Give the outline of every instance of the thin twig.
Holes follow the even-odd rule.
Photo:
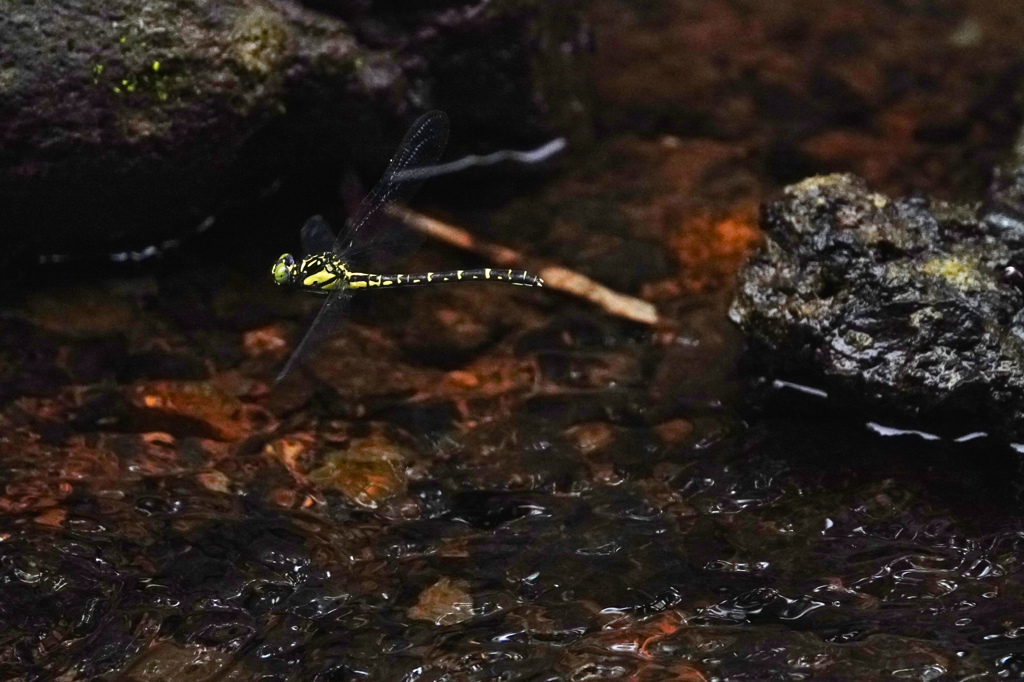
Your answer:
[[[544,286],[587,300],[610,314],[648,325],[655,325],[660,321],[655,306],[646,301],[616,292],[581,274],[563,267],[536,264],[522,254],[509,248],[481,240],[462,229],[403,207],[389,208],[389,213],[417,232],[460,249],[475,253],[502,267],[531,269],[544,280]]]

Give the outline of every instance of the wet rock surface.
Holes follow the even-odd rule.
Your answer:
[[[2,192],[11,245],[46,254],[128,243],[137,246],[182,235],[199,225],[242,182],[269,184],[284,160],[265,142],[249,145],[255,133],[283,115],[297,83],[338,79],[338,88],[360,92],[356,63],[364,54],[343,23],[287,3],[241,1],[197,4],[176,2],[136,3],[127,2],[9,3],[0,22],[0,40],[4,44],[2,97],[0,101]],[[246,153],[253,154],[248,179],[237,164]],[[46,231],[25,229],[46,224]]]
[[[286,0],[222,0],[201,4],[168,0],[144,3],[87,1],[77,2],[9,2],[0,20],[0,190],[9,255],[84,254],[145,247],[187,237],[211,215],[265,197],[286,181],[304,187],[306,201],[317,198],[310,185],[336,201],[333,184],[346,162],[375,163],[388,135],[423,109],[443,106],[461,126],[488,129],[492,145],[543,138],[552,132],[539,113],[546,94],[533,69],[543,19],[535,4],[499,2],[478,13],[456,1],[414,8],[303,4]]]
[[[754,353],[778,376],[806,380],[840,400],[884,413],[954,420],[946,424],[963,432],[994,429],[1015,438],[1024,434],[1024,295],[1013,275],[1024,255],[1008,236],[1006,225],[973,207],[952,205],[923,198],[894,199],[869,191],[864,181],[848,174],[814,177],[789,187],[763,213],[768,242],[746,267],[730,314],[751,340]]]

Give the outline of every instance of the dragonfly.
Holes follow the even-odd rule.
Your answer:
[[[388,209],[395,204],[407,202],[425,178],[430,176],[447,143],[449,128],[448,117],[441,111],[431,111],[418,118],[411,126],[380,180],[346,222],[345,227],[336,238],[321,216],[312,216],[302,227],[300,236],[305,257],[298,259],[288,253],[282,255],[272,266],[272,278],[279,285],[326,297],[314,321],[278,376],[277,382],[305,363],[320,343],[334,334],[345,320],[350,300],[355,291],[396,288],[482,280],[532,287],[544,286],[540,278],[524,270],[485,268],[402,274],[377,274],[371,270],[382,268],[407,255],[418,245],[420,238],[389,215]]]

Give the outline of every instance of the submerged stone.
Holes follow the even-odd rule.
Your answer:
[[[402,450],[396,445],[382,438],[357,439],[348,450],[331,452],[322,466],[310,473],[310,479],[321,487],[338,491],[359,507],[376,510],[382,503],[404,492],[407,484]]]
[[[473,617],[473,600],[466,581],[442,577],[436,583],[425,589],[420,594],[417,604],[409,608],[407,614],[410,619],[433,622],[436,626],[447,626],[463,622]]]
[[[1024,266],[1024,253],[1008,232],[1020,222],[992,208],[1006,204],[1014,183],[1003,183],[1007,190],[995,189],[987,207],[953,205],[920,197],[893,199],[870,191],[863,180],[851,175],[839,174],[811,178],[785,189],[782,198],[765,208],[766,245],[745,267],[729,316],[746,333],[755,360],[771,377],[808,382],[851,407],[890,415],[941,419],[959,431],[979,427],[1013,437],[1024,435],[1024,299],[1013,274]]]
[[[162,426],[170,430],[181,430],[203,434],[218,440],[229,441],[239,440],[257,428],[254,411],[233,396],[224,392],[210,382],[194,381],[156,381],[137,384],[128,396],[137,411],[136,419],[140,424]]]

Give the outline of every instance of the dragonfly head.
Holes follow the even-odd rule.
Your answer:
[[[287,285],[294,284],[297,279],[297,266],[294,257],[290,254],[285,253],[275,263],[272,269],[272,274],[276,283],[280,285]]]

